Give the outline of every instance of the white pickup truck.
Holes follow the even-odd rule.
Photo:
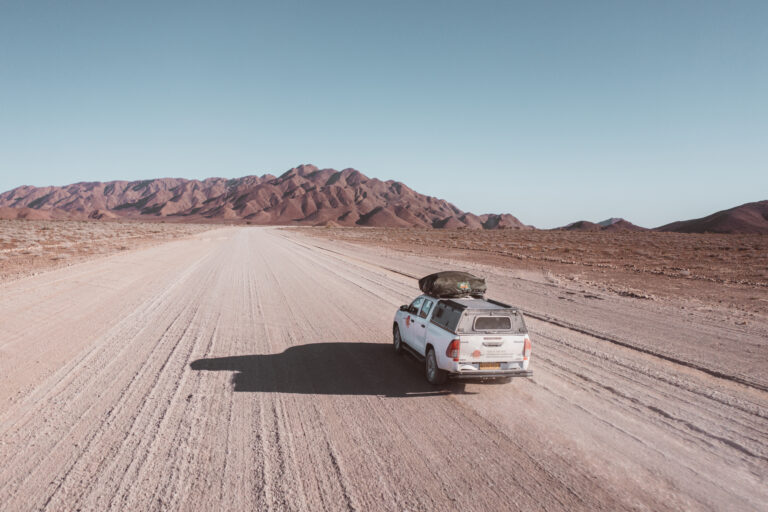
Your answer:
[[[489,299],[471,297],[448,299],[421,295],[409,305],[401,306],[394,319],[393,330],[393,344],[395,352],[399,354],[406,350],[425,362],[426,379],[433,384],[443,384],[449,377],[454,379],[469,378],[491,378],[532,377],[532,371],[528,369],[531,355],[531,343],[522,313],[514,307]]]

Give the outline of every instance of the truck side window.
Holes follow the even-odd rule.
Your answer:
[[[415,315],[419,313],[419,310],[424,299],[421,297],[419,297],[410,304],[408,312]]]
[[[433,305],[433,302],[429,300],[425,299],[419,315],[422,318],[426,319]]]

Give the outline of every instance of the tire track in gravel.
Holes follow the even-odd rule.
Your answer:
[[[66,434],[61,436],[52,436],[50,431],[43,428],[32,428],[27,425],[19,425],[20,421],[6,420],[2,422],[2,433],[6,434],[8,429],[15,427],[17,434],[23,436],[15,441],[18,446],[35,445],[40,447],[33,458],[19,450],[14,462],[2,465],[3,469],[0,473],[0,483],[9,482],[21,485],[29,478],[34,476],[33,468],[45,467],[43,462],[54,458],[57,450],[66,442],[74,437],[79,439],[77,445],[87,448],[92,439],[79,437],[76,432],[78,418],[103,415],[103,410],[95,412],[105,406],[98,400],[99,393],[93,389],[103,389],[103,385],[94,384],[94,380],[104,375],[85,371],[98,365],[110,371],[116,365],[105,351],[90,350],[86,356],[50,379],[50,384],[44,385],[29,397],[28,401],[19,407],[19,418],[29,424],[38,419],[39,412],[34,409],[41,406],[47,409],[55,408],[57,404],[67,403],[75,406],[75,410],[69,411],[69,416],[65,417],[67,427]],[[107,341],[107,345],[111,347],[118,346],[117,357],[124,357],[129,350],[120,342],[121,336],[112,333]],[[133,325],[129,322],[120,322],[119,327],[139,327],[132,332],[138,336],[144,328],[142,323],[135,320]],[[163,298],[154,298],[142,309],[146,311],[162,303]],[[167,293],[177,290],[177,286],[172,286]],[[81,393],[83,389],[90,390],[85,394]],[[113,412],[111,408],[107,413],[109,415]],[[16,476],[7,477],[9,473]]]
[[[585,381],[593,382],[598,386],[619,396],[626,396],[616,388],[616,383],[624,380],[627,384],[621,388],[644,386],[644,394],[654,400],[650,403],[642,402],[634,398],[626,397],[643,405],[643,409],[653,411],[669,419],[675,418],[670,413],[661,409],[663,403],[675,403],[679,411],[693,416],[696,422],[711,421],[709,415],[716,421],[719,428],[723,428],[731,438],[738,436],[762,449],[761,438],[768,436],[768,428],[764,418],[767,411],[754,406],[748,407],[732,399],[725,400],[718,396],[714,396],[690,385],[690,382],[672,378],[667,374],[658,371],[649,371],[648,367],[632,364],[615,356],[611,358],[610,365],[599,364],[600,355],[594,349],[587,350],[552,336],[548,336],[540,332],[536,335],[556,343],[552,345],[545,345],[544,355],[539,354],[538,359],[545,361],[548,366],[556,367]],[[567,367],[556,361],[573,360],[572,348],[596,360],[592,366],[583,365],[577,373],[572,366]],[[764,455],[753,452],[740,444],[729,439],[726,443],[758,459],[765,459]],[[722,440],[722,436],[696,427],[697,432]],[[681,423],[690,424],[690,420],[679,419]],[[721,405],[726,405],[728,409],[721,409]],[[611,384],[602,384],[603,379]],[[598,380],[602,376],[607,377]]]
[[[100,508],[115,509],[114,500],[123,497],[127,490],[126,477],[133,467],[136,472],[148,455],[154,436],[136,435],[136,431],[156,433],[168,409],[156,404],[162,394],[163,379],[174,355],[183,346],[173,341],[185,338],[191,331],[191,325],[199,313],[198,302],[183,303],[172,299],[167,303],[184,306],[174,312],[172,321],[166,325],[158,337],[158,343],[143,347],[151,350],[140,361],[146,361],[130,378],[105,422],[126,425],[116,429],[99,428],[98,432],[106,435],[92,438],[96,446],[90,451],[96,454],[104,452],[99,446],[110,445],[111,458],[99,457],[95,470],[80,470],[88,478],[71,484],[70,488],[79,489],[80,497],[93,485],[89,477],[93,472],[99,475],[98,486],[109,489],[112,498],[106,503],[98,501],[89,505]],[[102,388],[114,369],[112,364],[96,376],[103,382],[95,385]],[[65,503],[77,498],[73,496],[62,497]],[[204,289],[200,287],[196,291],[198,298]],[[119,375],[131,375],[130,371],[122,371]],[[129,453],[137,453],[137,457],[128,456]],[[185,295],[191,295],[186,290]]]

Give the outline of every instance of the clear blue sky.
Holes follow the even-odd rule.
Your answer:
[[[698,216],[768,196],[768,1],[616,1],[444,2],[392,1],[148,2],[4,0],[0,2],[0,191],[20,185],[61,185],[78,181],[172,177],[198,178],[280,172],[303,162],[338,169],[352,166],[372,177],[400,180],[420,192],[444,198],[471,212],[510,212],[539,227],[553,227],[579,219],[598,220],[619,215],[646,227]]]

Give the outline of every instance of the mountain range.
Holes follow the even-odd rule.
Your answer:
[[[82,182],[69,185],[44,187],[22,186],[0,194],[0,219],[133,219],[187,222],[244,222],[261,225],[299,225],[492,229],[534,230],[511,214],[475,214],[463,211],[447,201],[418,193],[401,182],[371,178],[352,168],[341,170],[323,169],[307,164],[290,169],[281,175],[247,176],[233,179],[213,178],[202,180],[167,178],[134,181]],[[653,230],[692,233],[768,233],[768,201],[759,201],[724,210],[702,218],[670,223]],[[622,218],[611,218],[597,223],[581,220],[556,229],[570,231],[647,231]]]
[[[447,201],[417,193],[401,182],[380,180],[368,177],[354,169],[320,169],[312,165],[301,165],[287,171],[278,177],[268,174],[261,176],[247,176],[235,179],[211,178],[200,181],[175,178],[154,179],[138,181],[85,182],[59,187],[42,187],[22,186],[0,194],[0,218],[56,219],[60,218],[103,219],[162,219],[181,221],[240,221],[263,225],[323,225],[389,227],[415,227],[493,229],[532,229],[510,214],[491,214],[477,215],[463,211]]]

